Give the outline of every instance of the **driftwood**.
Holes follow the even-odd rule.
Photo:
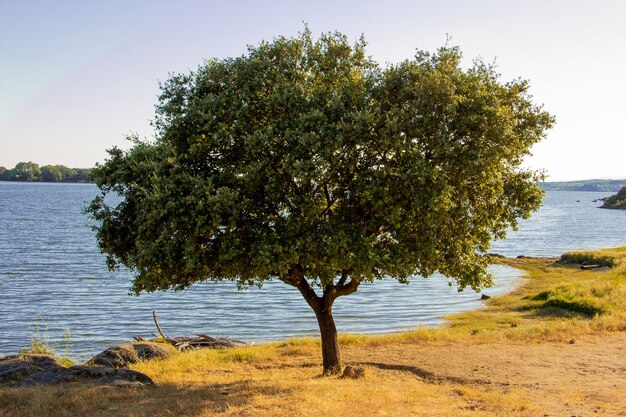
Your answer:
[[[153,311],[153,318],[158,331],[160,335],[163,339],[168,339],[162,331],[157,319],[156,312],[157,311]]]
[[[217,338],[201,334],[194,337],[178,337],[165,339],[180,351],[181,351],[199,348],[214,348],[212,349],[229,347],[246,346],[245,342],[233,339],[221,337]]]
[[[194,337],[178,337],[170,338],[166,336],[159,325],[155,311],[153,311],[153,319],[158,331],[159,335],[153,334],[156,339],[152,339],[152,341],[164,341],[169,343],[180,351],[201,348],[209,348],[216,349],[220,348],[244,346],[248,343],[238,340],[222,337],[215,338],[207,335],[201,334]],[[145,341],[145,339],[140,336],[135,336],[134,339],[138,341]]]

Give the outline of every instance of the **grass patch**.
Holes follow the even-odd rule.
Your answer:
[[[22,355],[42,355],[57,356],[62,364],[68,367],[74,365],[74,361],[71,357],[70,351],[71,347],[71,334],[68,328],[65,330],[62,340],[58,341],[51,341],[49,335],[47,323],[42,319],[39,321],[33,324],[34,334],[28,347],[20,349],[19,354]]]
[[[591,317],[600,314],[606,313],[610,306],[604,300],[610,293],[610,291],[599,291],[594,288],[585,288],[579,285],[562,285],[552,289],[543,291],[533,296],[525,297],[530,300],[543,302],[537,308],[548,308],[552,307]]]
[[[567,264],[596,265],[601,266],[614,267],[617,265],[617,261],[615,257],[610,255],[605,255],[601,254],[596,251],[591,252],[569,252],[562,255],[559,261],[560,263]]]

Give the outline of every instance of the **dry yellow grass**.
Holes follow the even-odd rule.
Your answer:
[[[516,394],[508,395],[504,393],[472,387],[428,383],[408,376],[402,372],[392,372],[368,368],[368,376],[362,380],[349,380],[320,377],[318,368],[310,363],[301,366],[302,356],[296,361],[283,361],[280,367],[265,367],[255,363],[237,363],[199,366],[192,369],[182,367],[178,360],[171,360],[166,364],[147,364],[138,366],[143,372],[158,374],[156,388],[144,389],[103,389],[78,387],[11,390],[3,393],[0,403],[6,416],[217,416],[408,416],[475,416],[475,410],[489,411],[499,415],[533,415],[518,413],[530,410],[528,402]]]
[[[341,335],[340,340],[344,362],[366,368],[366,378],[358,380],[322,377],[319,342],[312,338],[219,351],[201,350],[177,355],[167,360],[139,363],[132,368],[150,375],[158,385],[151,388],[102,388],[79,386],[0,390],[0,416],[278,416],[508,416],[581,415],[626,416],[626,376],[623,371],[626,358],[626,248],[598,252],[616,259],[617,266],[612,271],[596,272],[551,266],[554,260],[504,260],[508,264],[525,270],[527,275],[522,286],[508,295],[492,298],[484,309],[450,317],[450,324],[440,328],[377,336]],[[592,314],[587,307],[600,309],[602,313]]]

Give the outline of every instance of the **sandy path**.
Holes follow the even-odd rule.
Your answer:
[[[506,345],[502,344],[427,346],[423,347],[407,345],[384,347],[385,352],[381,354],[381,348],[350,347],[344,350],[345,363],[357,363],[382,370],[405,372],[414,377],[435,383],[469,384],[506,393],[513,392],[525,398],[546,416],[626,416],[626,333],[616,333],[608,335],[578,338],[572,343],[549,343],[522,345]]]

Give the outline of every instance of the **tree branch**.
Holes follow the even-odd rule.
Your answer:
[[[288,274],[280,276],[277,277],[283,282],[294,287],[297,287],[298,285],[299,280],[295,277],[291,275],[286,275]]]
[[[351,278],[350,282],[346,284],[339,286],[340,285],[335,286],[334,291],[334,298],[351,294],[357,291],[359,284],[360,286],[360,281],[353,278]]]
[[[301,293],[307,302],[310,306],[316,313],[321,310],[323,306],[322,299],[317,295],[304,276],[302,276],[297,286],[298,289]]]
[[[316,313],[322,309],[322,298],[317,295],[306,279],[302,267],[298,264],[297,264],[290,267],[287,274],[278,277],[283,282],[296,288],[300,291],[304,298],[310,306]]]
[[[336,298],[347,295],[351,294],[357,291],[360,281],[353,278],[352,277],[349,283],[345,284],[347,277],[347,273],[342,273],[342,276],[339,281],[338,285],[330,285],[325,288],[323,297],[322,298],[322,302],[326,309],[331,308],[333,303]]]
[[[343,286],[345,283],[348,277],[348,271],[344,270],[342,271],[341,272],[341,276],[338,282],[337,286]]]
[[[153,316],[154,322],[160,335],[163,339],[168,339],[166,335],[162,331],[157,319],[156,311],[153,310]]]

